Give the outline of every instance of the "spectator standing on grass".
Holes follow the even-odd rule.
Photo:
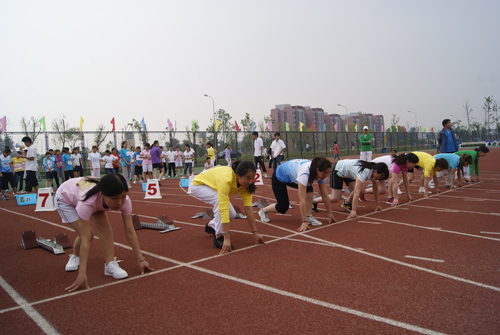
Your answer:
[[[373,192],[375,200],[375,211],[381,210],[379,203],[379,195],[378,184],[374,181],[386,180],[389,175],[389,171],[385,163],[380,163],[368,162],[361,160],[349,159],[345,159],[339,161],[333,165],[330,174],[330,186],[334,191],[329,197],[331,202],[340,202],[342,195],[342,189],[344,182],[350,191],[349,198],[344,201],[341,206],[350,212],[348,219],[356,217],[358,204],[360,195],[365,192],[364,182],[370,179],[373,183]],[[313,200],[313,204],[323,202],[323,198],[317,198]]]
[[[168,177],[175,177],[175,160],[176,156],[172,146],[169,146],[169,150],[165,153],[166,158],[168,167]]]
[[[116,173],[114,168],[113,165],[114,162],[118,161],[118,159],[114,154],[113,156],[109,150],[107,150],[106,149],[105,154],[101,159],[101,161],[105,162],[105,164],[104,166],[106,174],[112,174]]]
[[[121,162],[120,156],[118,152],[117,148],[112,148],[111,152],[111,156],[112,155],[117,158],[117,159],[113,161],[112,165],[114,170],[116,174],[120,173],[119,167],[120,165],[120,160]]]
[[[180,147],[178,146],[176,147],[175,156],[175,166],[176,170],[175,177],[180,176],[178,177],[182,176],[182,169],[183,165],[182,160],[182,156],[183,154],[181,150],[180,152]]]
[[[128,154],[129,150],[127,148],[127,142],[123,141],[121,145],[120,153],[120,157],[121,161],[123,175],[127,183],[128,188],[131,188],[129,179],[130,173],[130,165],[131,167],[130,155]]]
[[[18,194],[23,194],[24,192],[23,188],[24,184],[24,178],[26,161],[22,156],[22,152],[18,151],[16,156],[12,158],[12,162],[14,167],[14,173],[16,180],[16,185],[18,192]]]
[[[91,177],[96,177],[96,178],[100,177],[100,175],[101,155],[98,151],[98,149],[96,145],[92,146],[92,151],[93,152],[88,155],[88,160],[90,163],[90,169]]]
[[[77,178],[81,176],[83,176],[83,168],[82,157],[80,153],[79,152],[79,147],[74,147],[72,153],[70,157],[71,158],[74,172],[74,177]]]
[[[260,210],[259,214],[261,221],[266,223],[271,222],[267,213],[278,213],[285,214],[288,210],[290,205],[287,188],[289,187],[298,189],[300,215],[302,222],[297,231],[302,232],[309,229],[309,225],[318,226],[323,224],[311,214],[313,201],[313,183],[317,181],[322,199],[326,199],[325,205],[329,219],[329,223],[335,222],[331,209],[326,184],[326,179],[330,172],[332,165],[328,159],[320,157],[315,157],[312,161],[301,159],[290,160],[280,165],[273,171],[272,180],[272,188],[277,204],[272,204]]]
[[[7,147],[6,148],[0,157],[0,171],[2,175],[0,185],[1,183],[1,188],[2,200],[9,200],[5,195],[6,192],[9,188],[9,183],[11,187],[14,195],[17,193],[17,188],[16,181],[14,173],[14,166],[12,162],[11,154],[11,150]]]
[[[54,198],[54,204],[61,217],[63,223],[68,224],[78,235],[74,242],[73,249],[74,254],[69,254],[70,258],[65,267],[67,272],[79,270],[77,278],[66,290],[70,292],[74,291],[81,287],[89,288],[86,271],[87,269],[90,246],[94,233],[90,222],[92,221],[96,228],[105,262],[104,274],[119,280],[127,277],[128,273],[119,266],[114,253],[113,232],[106,211],[121,211],[125,235],[133,251],[138,262],[141,274],[146,270],[152,271],[148,263],[141,253],[139,242],[132,221],[132,206],[131,201],[127,194],[128,188],[126,179],[121,174],[109,174],[100,179],[94,178],[75,178],[62,184]]]
[[[212,142],[208,142],[206,146],[207,148],[207,154],[205,154],[205,158],[206,157],[210,158],[210,167],[214,167],[215,165],[215,152],[212,144],[210,143]]]
[[[227,166],[231,166],[231,157],[232,149],[231,149],[229,144],[226,145],[225,154],[225,158],[228,164]]]
[[[153,178],[152,173],[152,160],[150,148],[150,144],[145,142],[144,147],[144,148],[141,152],[140,156],[139,156],[143,161],[142,160],[142,165],[144,176],[145,181],[146,183],[148,179],[152,179]]]
[[[451,128],[451,119],[444,119],[442,122],[443,128],[438,134],[438,139],[437,137],[438,145],[438,153],[454,153],[459,150],[459,148],[455,134],[455,130]]]
[[[184,173],[184,177],[188,177],[192,175],[193,171],[193,160],[195,152],[187,143],[185,146],[185,150],[183,154],[185,160]],[[187,176],[186,173],[189,169],[189,173]]]
[[[55,150],[56,165],[57,175],[57,179],[60,178],[61,178],[61,185],[65,180],[64,165],[62,159],[61,151],[58,149]]]
[[[363,128],[363,134],[360,135],[359,139],[361,144],[360,153],[360,159],[368,162],[372,160],[372,140],[373,140],[372,136],[368,131],[369,127],[365,125]]]
[[[37,151],[32,142],[30,137],[27,136],[22,139],[22,141],[25,145],[27,149],[25,154],[26,164],[26,189],[25,189],[27,193],[31,193],[34,187],[34,192],[38,195],[38,182],[36,174],[38,169],[37,159],[38,159],[37,155]]]
[[[468,150],[458,151],[454,153],[460,156],[464,154],[470,155],[474,163],[469,165],[470,168],[464,169],[464,177],[466,182],[470,185],[472,182],[479,182],[479,159],[487,154],[490,150],[485,146],[480,146],[475,148],[475,150]],[[473,176],[474,174],[477,180],[473,181]]]
[[[262,169],[265,178],[268,178],[267,174],[267,170],[263,160],[264,152],[264,147],[262,138],[259,137],[258,132],[253,132],[252,135],[254,139],[254,158],[256,167]]]
[[[232,250],[230,231],[230,222],[236,217],[236,213],[230,201],[230,196],[240,194],[247,217],[249,225],[254,236],[255,244],[264,243],[263,238],[258,232],[252,205],[252,195],[255,191],[256,187],[254,181],[256,171],[255,166],[251,161],[234,161],[231,167],[223,166],[218,166],[199,174],[190,181],[189,192],[198,199],[213,207],[214,218],[210,222],[205,225],[205,232],[214,236],[213,241],[213,246],[217,248],[221,249],[220,254],[226,254]]]
[[[62,151],[63,155],[62,154],[62,159],[64,170],[65,176],[65,180],[67,180],[71,178],[74,178],[74,173],[73,166],[70,154],[69,153],[69,148],[65,147],[64,147]]]
[[[275,139],[271,144],[271,156],[273,163],[273,171],[275,171],[280,164],[284,161],[284,150],[286,147],[285,143],[280,139],[280,134],[281,133],[277,132],[274,135]]]
[[[143,173],[142,164],[143,160],[140,158],[141,152],[141,148],[142,147],[138,146],[135,149],[134,156],[133,154],[133,159],[135,163],[135,168],[133,181],[134,185],[138,179],[142,184],[143,180],[142,173]]]
[[[53,185],[53,172],[55,168],[55,160],[52,156],[50,152],[46,152],[46,156],[43,160],[43,165],[45,172],[46,181],[45,182],[45,187],[52,187]]]

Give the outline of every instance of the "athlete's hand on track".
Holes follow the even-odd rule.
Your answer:
[[[337,222],[335,218],[334,219],[333,215],[330,215],[329,218],[329,223],[332,223]]]
[[[230,238],[224,238],[224,242],[221,250],[219,254],[224,255],[232,251],[231,247],[231,243]]]
[[[306,222],[303,222],[299,228],[296,230],[299,232],[303,232],[307,230],[308,230],[312,229],[309,226],[307,220]]]
[[[87,289],[89,288],[89,287],[86,274],[78,274],[78,276],[76,280],[68,287],[64,289],[68,291],[68,292],[72,292],[77,290],[78,288],[83,287]]]
[[[261,244],[265,244],[265,243],[261,234],[257,232],[254,233],[255,243],[256,245],[260,243]]]
[[[380,211],[382,211],[382,207],[380,205],[376,205],[375,210],[375,212]]]
[[[408,195],[407,198],[409,202],[410,202],[414,201],[413,197],[410,195]]]
[[[348,216],[347,219],[351,219],[356,217],[356,211],[352,210]]]
[[[145,259],[144,261],[140,262],[139,261],[140,270],[141,274],[144,274],[145,270],[152,271],[154,271],[155,270],[151,268],[149,264]]]

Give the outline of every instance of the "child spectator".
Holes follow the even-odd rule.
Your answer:
[[[113,167],[114,162],[118,161],[118,159],[114,154],[113,156],[109,150],[106,150],[105,152],[105,156],[104,156],[100,159],[105,162],[105,166],[104,166],[106,174],[111,174],[116,173],[116,171]]]
[[[53,173],[55,166],[55,161],[52,157],[50,153],[51,152],[46,152],[46,156],[43,160],[43,164],[45,172],[46,181],[45,183],[45,187],[52,187],[53,183]]]
[[[16,184],[16,180],[14,174],[14,168],[11,157],[10,158],[11,151],[7,146],[3,153],[0,157],[0,171],[2,176],[1,179],[1,186],[2,200],[8,200],[5,194],[9,187],[9,183],[11,185],[14,196],[17,191]]]
[[[12,162],[14,167],[14,172],[18,194],[23,194],[24,178],[26,161],[22,156],[22,152],[18,151],[16,156],[12,158]]]
[[[93,152],[88,155],[88,159],[90,162],[90,167],[91,177],[99,178],[100,174],[101,156],[98,150],[97,146],[93,145],[95,146],[92,146],[92,151]]]
[[[38,182],[36,174],[38,169],[37,156],[37,152],[36,148],[32,145],[32,141],[30,137],[27,136],[22,139],[22,141],[27,148],[27,152],[25,153],[26,165],[26,192],[31,193],[33,189],[36,194],[38,193]]]

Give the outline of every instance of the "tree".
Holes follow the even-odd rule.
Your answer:
[[[36,139],[41,132],[42,130],[42,126],[40,122],[39,121],[39,117],[31,116],[29,119],[23,116],[22,116],[20,121],[23,131],[26,135],[27,136],[31,138],[33,142],[34,143]]]
[[[67,147],[71,148],[71,149],[77,146],[76,144],[80,139],[81,141],[81,133],[77,127],[72,127],[68,128],[66,133]]]
[[[105,128],[103,124],[100,124],[97,129],[96,133],[94,135],[94,145],[97,146],[99,152],[100,145],[104,142],[106,138],[109,133],[109,131],[106,131],[104,134]]]
[[[472,136],[472,131],[471,124],[473,119],[471,115],[473,109],[470,107],[468,99],[465,101],[464,110],[464,115],[466,116],[467,126],[467,130],[469,134],[469,138],[473,137]]]
[[[391,119],[391,127],[394,127],[399,126],[400,118],[397,114],[392,114]]]
[[[486,130],[486,136],[485,140],[490,138],[490,121],[493,115],[493,107],[496,102],[495,102],[491,96],[487,96],[489,97],[485,97],[485,101],[483,105],[483,109],[485,113],[484,127]]]
[[[55,118],[52,122],[51,126],[53,131],[57,132],[56,133],[52,140],[54,147],[58,147],[59,144],[61,144],[61,148],[66,146],[65,145],[67,140],[67,132],[69,127],[69,123],[66,120],[66,119],[65,115],[63,115],[59,118]]]
[[[498,105],[495,100],[493,104],[493,108],[492,108],[495,115],[494,121],[495,123],[495,136],[498,141],[498,132],[499,128],[498,121],[499,121],[498,114]]]
[[[129,128],[134,129],[139,132],[140,132],[140,135],[142,144],[148,143],[149,142],[148,138],[147,127],[145,124],[144,129],[143,128],[142,123],[134,119],[133,119],[131,123],[128,123],[125,129],[124,128],[124,132],[127,132],[127,127],[131,127]]]

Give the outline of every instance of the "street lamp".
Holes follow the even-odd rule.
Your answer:
[[[214,128],[214,144],[215,148],[217,148],[216,139],[216,125],[215,110],[215,106],[213,97],[210,96],[206,94],[203,95],[206,97],[208,97],[212,99],[213,105],[213,110]],[[217,155],[215,155],[215,161],[217,165]]]
[[[412,113],[415,115],[415,125],[418,132],[417,114],[415,112],[409,111],[407,112]]]
[[[348,125],[348,110],[346,106],[339,104],[337,104],[337,106],[345,108],[346,112],[346,125]]]

